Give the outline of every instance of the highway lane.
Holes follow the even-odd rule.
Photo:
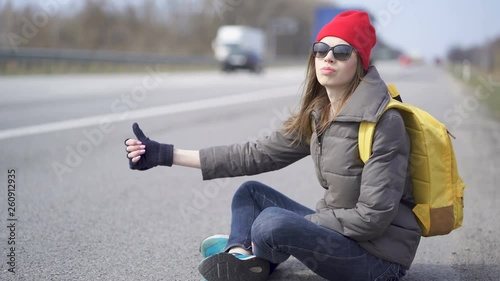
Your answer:
[[[162,69],[152,66],[142,74],[126,74],[104,77],[100,74],[92,75],[35,76],[25,77],[0,77],[0,93],[2,97],[0,119],[0,128],[3,129],[40,124],[97,115],[122,112],[126,110],[132,110],[201,99],[230,95],[259,90],[263,88],[268,89],[276,86],[281,87],[286,84],[276,84],[275,79],[287,82],[291,81],[294,85],[303,81],[295,81],[285,78],[294,71],[286,68],[272,74],[256,75],[242,73],[228,76],[218,72],[182,73],[172,73],[158,72]],[[31,114],[18,116],[14,113],[22,111]],[[8,116],[17,116],[14,121]]]
[[[271,69],[261,76],[241,73],[227,76],[216,72],[190,73],[158,73],[160,82],[153,88],[155,78],[149,74],[0,77],[0,132],[51,123],[54,130],[0,139],[3,157],[0,167],[3,190],[0,194],[0,219],[7,227],[7,169],[16,169],[16,215],[18,219],[16,231],[16,276],[7,271],[8,234],[4,226],[0,232],[0,280],[200,280],[196,267],[199,261],[198,244],[206,236],[229,231],[229,210],[232,194],[242,182],[253,178],[276,188],[299,202],[312,207],[323,192],[315,177],[311,158],[306,158],[282,170],[252,177],[225,179],[203,182],[199,171],[183,167],[158,168],[143,172],[129,171],[122,140],[132,136],[131,125],[136,120],[150,138],[188,149],[253,140],[276,128],[288,110],[296,105],[304,73],[302,68]],[[461,173],[467,185],[464,227],[447,236],[423,239],[414,264],[405,280],[496,280],[499,275],[500,255],[497,250],[499,223],[495,216],[499,210],[500,196],[495,184],[500,176],[496,172],[500,163],[500,124],[481,106],[476,106],[471,97],[487,100],[487,95],[475,96],[474,90],[463,86],[442,70],[427,65],[403,69],[394,64],[380,64],[379,69],[386,81],[396,83],[405,101],[421,106],[446,123],[457,138],[454,142]],[[103,127],[70,121],[68,127],[57,129],[60,122],[92,117],[98,120],[115,113],[112,105],[141,85],[148,91],[144,98],[135,99],[127,116]],[[270,280],[323,280],[314,276],[300,263],[291,259],[280,267]],[[166,106],[213,100],[218,97],[227,97],[233,104],[205,106],[192,111],[186,106],[182,112],[168,111]],[[136,110],[151,111],[155,108],[162,108],[157,115],[143,115],[132,121]],[[233,98],[255,93],[262,99],[258,103]],[[150,77],[149,84],[144,84],[145,77]]]

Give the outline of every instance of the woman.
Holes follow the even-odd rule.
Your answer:
[[[369,65],[371,50],[376,42],[375,31],[366,12],[346,10],[321,29],[313,46],[308,66],[305,89],[299,112],[289,118],[280,130],[257,142],[207,148],[197,151],[174,149],[173,145],[157,143],[145,137],[136,123],[133,128],[138,140],[129,138],[126,142],[130,168],[141,170],[160,165],[169,166],[173,164],[201,168],[204,180],[245,175],[252,175],[282,168],[309,155],[313,158],[320,184],[326,189],[324,197],[318,203],[315,211],[303,206],[264,184],[252,181],[244,183],[233,196],[231,231],[229,237],[213,236],[202,242],[202,253],[206,258],[200,263],[199,270],[207,280],[266,280],[273,269],[292,255],[320,276],[329,280],[399,280],[411,265],[420,240],[420,229],[410,208],[401,202],[413,202],[411,180],[407,169],[410,149],[410,141],[401,116],[397,110],[389,110],[380,116],[389,101],[386,85],[374,67]],[[365,165],[360,159],[358,149],[358,129],[361,121],[377,122],[371,156]],[[398,171],[407,171],[403,175]]]

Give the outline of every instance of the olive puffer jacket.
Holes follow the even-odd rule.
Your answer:
[[[204,180],[216,178],[258,174],[283,168],[309,155],[313,157],[319,182],[325,189],[324,197],[318,202],[315,213],[306,217],[317,224],[336,231],[356,241],[369,252],[380,258],[400,264],[408,270],[414,258],[420,239],[420,229],[410,208],[401,202],[413,202],[411,178],[408,169],[410,142],[402,117],[397,110],[392,109],[382,113],[389,100],[386,85],[373,65],[339,114],[322,135],[313,134],[309,145],[305,144],[292,145],[292,137],[286,136],[279,130],[265,138],[252,142],[207,148],[200,150],[201,167]],[[372,154],[365,165],[360,159],[358,147],[358,129],[361,121],[377,122],[373,142]],[[318,113],[312,112],[314,119],[319,120]]]

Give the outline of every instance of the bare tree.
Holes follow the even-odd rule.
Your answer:
[[[211,43],[220,25],[247,25],[263,29],[275,43],[280,55],[294,55],[306,52],[309,46],[315,7],[324,4],[322,0],[258,0],[246,1],[212,0],[165,0],[161,1],[147,0],[140,4],[130,2],[118,4],[105,0],[86,0],[76,13],[66,13],[62,11],[59,16],[53,18],[44,26],[38,28],[36,36],[20,42],[20,47],[70,48],[81,49],[100,49],[174,54],[212,54]],[[4,34],[10,33],[21,34],[26,24],[24,19],[33,17],[34,10],[41,7],[27,6],[22,9],[14,9],[10,1],[0,7],[0,35],[0,47],[8,48],[9,42]],[[291,29],[283,32],[283,20],[294,23]],[[281,26],[281,31],[277,30]]]

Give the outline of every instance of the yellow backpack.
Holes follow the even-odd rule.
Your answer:
[[[413,211],[422,230],[422,236],[426,237],[447,234],[462,225],[463,217],[463,196],[465,185],[458,173],[454,150],[446,127],[428,113],[414,106],[395,100],[399,95],[395,85],[388,85],[389,93],[392,97],[384,111],[393,108],[397,109],[401,114],[411,141],[410,162],[410,169],[413,185],[413,193],[415,200]],[[366,122],[361,122],[359,130],[358,144],[361,159],[365,164],[371,154],[373,136],[376,123]]]

